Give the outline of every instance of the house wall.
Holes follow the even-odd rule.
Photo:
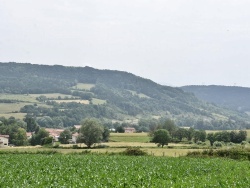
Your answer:
[[[134,133],[135,131],[135,129],[133,128],[125,128],[125,133]]]
[[[4,137],[0,137],[0,147],[8,147],[8,141],[9,139]]]

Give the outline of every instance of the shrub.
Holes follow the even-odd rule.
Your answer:
[[[139,148],[134,147],[130,147],[128,148],[123,152],[121,152],[125,155],[136,156],[143,156],[148,155],[147,152],[144,151]]]
[[[95,148],[108,148],[109,146],[102,144],[95,146]]]
[[[202,146],[206,145],[206,143],[201,141],[199,141],[198,140],[197,145],[204,145]]]
[[[232,149],[228,149],[212,150],[214,149],[207,150],[201,151],[203,152],[198,151],[188,152],[187,156],[196,157],[207,156],[220,157],[224,157],[239,160],[250,160],[250,151],[249,149],[235,148],[230,148]]]
[[[241,145],[245,145],[249,142],[246,141],[243,141],[242,140]]]
[[[216,141],[213,143],[214,148],[215,147],[222,147],[223,146],[222,142]]]

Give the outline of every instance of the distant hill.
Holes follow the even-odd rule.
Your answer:
[[[100,70],[89,67],[66,67],[58,65],[53,66],[18,63],[0,63],[0,92],[3,96],[0,100],[0,104],[13,103],[18,103],[20,109],[12,110],[16,113],[28,114],[35,117],[40,125],[47,126],[65,127],[80,123],[83,118],[90,117],[94,117],[105,120],[121,121],[145,119],[164,117],[173,119],[179,126],[194,126],[195,128],[214,129],[231,129],[245,127],[249,124],[249,115],[232,110],[222,108],[212,104],[200,100],[190,93],[184,92],[182,89],[160,85],[150,80],[139,77],[127,72],[107,70]],[[4,97],[6,93],[12,96]]]
[[[180,87],[185,91],[194,93],[197,97],[203,100],[214,103],[221,106],[244,112],[250,111],[250,88],[231,86],[221,86],[212,85],[208,86],[188,86]]]

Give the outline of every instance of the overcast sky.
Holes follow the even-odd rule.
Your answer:
[[[233,85],[250,87],[250,0],[245,0],[0,0],[0,62],[15,62],[52,65],[57,64],[68,66],[89,66],[100,69],[107,69],[127,71],[159,83],[173,86],[192,85]]]

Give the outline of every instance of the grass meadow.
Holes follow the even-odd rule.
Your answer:
[[[21,109],[20,108],[24,107],[25,105],[29,105],[32,103],[28,103],[18,102],[16,103],[0,103],[0,114],[6,114],[10,113],[17,112]]]
[[[110,136],[110,141],[117,142],[138,142],[143,143],[151,141],[150,140],[150,136],[149,138],[148,133],[111,133]]]
[[[80,83],[76,84],[78,85],[71,87],[74,89],[85,90],[89,91],[91,88],[95,87],[95,84]]]

